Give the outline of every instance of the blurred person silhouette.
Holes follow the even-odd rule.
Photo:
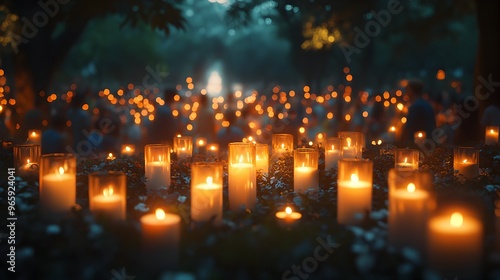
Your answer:
[[[223,127],[218,131],[217,136],[217,140],[222,150],[228,150],[228,144],[232,142],[241,142],[245,136],[243,130],[239,128],[236,124],[236,118],[235,111],[229,109],[225,115],[225,119],[230,124],[226,127]]]
[[[409,97],[411,104],[408,109],[408,113],[406,117],[407,120],[403,128],[401,136],[402,142],[414,142],[414,133],[417,131],[425,131],[428,138],[432,136],[432,132],[436,127],[435,113],[432,106],[428,101],[424,99],[423,84],[420,80],[410,80],[406,87],[406,93]]]
[[[71,100],[70,107],[68,111],[68,119],[71,123],[71,145],[74,151],[78,153],[84,153],[89,151],[78,151],[78,144],[82,142],[87,140],[87,137],[90,132],[91,122],[91,115],[81,107],[85,104],[85,92],[77,92]]]
[[[66,122],[65,115],[60,112],[51,116],[50,124],[49,128],[42,132],[42,149],[41,154],[59,153],[65,153],[67,152],[66,148],[68,144],[66,131]]]
[[[164,99],[165,104],[161,105],[157,105],[155,109],[155,116],[154,120],[150,124],[149,129],[147,137],[149,140],[148,142],[152,144],[155,143],[167,143],[172,144],[174,136],[180,133],[180,121],[173,116],[172,111],[172,106],[175,102],[174,98],[177,93],[176,89],[169,88],[164,91],[163,101]]]

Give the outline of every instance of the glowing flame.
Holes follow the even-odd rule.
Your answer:
[[[413,183],[409,183],[407,187],[407,191],[411,193],[415,192],[416,188],[415,184]]]
[[[359,178],[357,174],[351,174],[351,181],[354,182],[359,182]]]
[[[349,148],[351,145],[351,138],[347,137],[349,138],[346,138],[347,144]]]
[[[405,163],[407,163],[407,157],[405,157],[404,162]]]
[[[239,159],[239,163],[243,163],[243,155],[240,155]]]
[[[418,133],[418,137],[421,138],[423,137],[423,135],[420,131],[420,133]]]
[[[108,155],[109,158],[112,158],[113,156],[112,152],[111,154],[110,152]]]
[[[30,162],[29,158],[28,160],[27,158],[27,164],[31,163]]]
[[[37,133],[33,131],[31,134],[31,136],[36,136],[37,134]]]
[[[469,160],[465,159],[463,160],[463,164],[467,163],[468,161]]]
[[[492,128],[490,131],[491,134],[494,134],[494,130]]]
[[[390,129],[390,131],[395,131],[396,130],[395,126],[392,126]]]
[[[198,145],[202,146],[206,143],[203,142],[205,141],[201,139],[201,140],[198,141]]]
[[[209,185],[212,185],[213,181],[213,178],[210,176],[209,175],[206,179],[206,183]]]
[[[281,149],[285,149],[285,146],[283,142],[281,145]]]
[[[451,215],[450,220],[450,225],[453,227],[458,228],[462,226],[463,222],[463,216],[462,214],[458,212],[455,212]]]
[[[331,150],[334,150],[334,145],[332,145]]]
[[[158,208],[155,213],[157,220],[164,220],[166,216],[164,210],[160,208]]]
[[[212,151],[216,150],[216,147],[212,145],[210,148]]]
[[[289,215],[293,212],[291,208],[292,207],[286,207],[285,212],[288,216]]]
[[[131,151],[131,148],[128,146],[126,146],[125,149],[128,153],[129,152]]]
[[[65,171],[63,167],[59,167],[59,174],[62,175],[66,172]]]
[[[114,192],[113,188],[110,185],[110,187],[103,189],[103,196],[108,197],[108,196],[112,196]]]

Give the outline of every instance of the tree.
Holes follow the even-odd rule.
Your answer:
[[[182,0],[109,0],[105,1],[91,0],[5,0],[0,3],[1,24],[5,27],[0,35],[0,43],[2,43],[2,58],[12,58],[14,86],[13,91],[16,97],[19,110],[18,114],[25,112],[34,106],[38,93],[49,90],[54,75],[91,20],[105,17],[109,15],[123,15],[124,19],[120,26],[134,26],[145,23],[153,29],[161,30],[167,34],[173,29],[181,29],[185,26],[180,7]]]

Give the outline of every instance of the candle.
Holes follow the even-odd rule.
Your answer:
[[[198,137],[196,143],[197,151],[200,155],[201,154],[205,155],[206,153],[207,139],[205,138],[200,137],[199,139]]]
[[[427,245],[429,264],[431,268],[441,273],[441,277],[445,277],[451,279],[458,276],[464,279],[477,279],[480,274],[481,269],[482,249],[483,245],[482,238],[482,224],[478,219],[462,211],[453,211],[455,212],[438,215],[432,218],[428,224],[428,247]]]
[[[92,211],[116,220],[124,220],[126,217],[126,175],[122,172],[109,171],[107,172],[97,172],[89,174],[89,198],[90,210]]]
[[[110,160],[114,160],[117,158],[112,154],[114,153],[109,153],[107,158],[105,159]]]
[[[256,172],[254,163],[255,159],[255,147],[252,143],[235,142],[229,144],[228,180],[229,190],[229,206],[231,210],[238,210],[242,207],[249,209],[254,207],[256,200]]]
[[[318,150],[313,148],[299,148],[294,151],[294,191],[297,193],[304,193],[309,190],[312,190],[314,196],[317,196],[317,192],[319,188],[318,165]]]
[[[414,133],[414,142],[417,146],[421,147],[425,144],[426,136],[426,132],[424,131],[418,131]]]
[[[186,159],[192,156],[193,143],[192,138],[191,136],[185,136],[177,135],[177,137],[174,137],[174,149],[176,152],[177,156],[177,160]]]
[[[339,148],[341,145],[341,139],[336,137],[331,137],[326,140],[325,154],[325,169],[337,168],[338,164],[338,160],[341,158],[342,154],[340,149]]]
[[[293,211],[291,207],[286,207],[285,211],[280,211],[276,213],[276,218],[278,219],[278,223],[283,226],[290,226],[295,224],[301,219],[302,215],[302,214]]]
[[[272,152],[273,156],[275,156],[282,157],[286,155],[286,153],[294,151],[293,150],[293,136],[290,134],[273,134],[272,137]]]
[[[135,146],[130,144],[124,144],[126,145],[122,145],[121,154],[123,156],[129,156],[134,154],[135,152]]]
[[[70,210],[75,203],[76,197],[76,159],[73,155],[67,154],[49,154],[44,156],[43,154],[40,169],[40,202],[42,210],[44,214],[65,212]]]
[[[426,229],[428,218],[433,206],[433,198],[428,190],[432,186],[433,178],[429,173],[423,173],[416,172],[409,176],[407,174],[396,169],[391,169],[389,173],[389,200],[388,235],[389,243],[400,249],[408,246],[416,250],[422,250],[425,246]]]
[[[162,187],[168,188],[171,183],[170,158],[170,148],[168,145],[160,144],[149,144],[145,146],[145,175],[147,180],[146,184],[147,188],[152,189],[159,189]]]
[[[214,219],[214,224],[220,224],[222,221],[223,199],[222,184],[223,186],[223,163],[217,162],[196,162],[191,165],[191,217],[193,221],[201,221],[205,222]]]
[[[269,171],[269,146],[266,144],[262,144],[258,143],[257,145],[256,143],[256,170],[267,174]]]
[[[213,143],[206,145],[208,146],[207,151],[207,157],[213,157],[217,158],[218,156],[219,149],[219,145],[214,143]]]
[[[454,169],[457,173],[457,175],[462,175],[466,178],[473,178],[479,176],[479,166],[478,161],[479,155],[477,149],[469,147],[458,147],[460,148],[455,148],[454,153],[454,166],[453,164]]]
[[[391,126],[389,129],[388,133],[387,142],[390,143],[395,143],[397,138],[396,133],[396,128],[395,126]]]
[[[318,133],[316,136],[316,143],[318,146],[319,147],[323,147],[324,145],[324,143],[326,139],[327,138],[326,133]]]
[[[342,154],[343,158],[362,158],[362,150],[364,146],[364,136],[362,133],[350,131],[340,131],[338,134],[342,141]]]
[[[339,161],[338,189],[337,208],[338,223],[352,225],[359,223],[364,213],[371,211],[372,197],[372,180],[373,164],[367,160],[343,159]]]
[[[181,218],[177,215],[171,214],[167,214],[161,209],[156,209],[155,214],[148,214],[140,218],[142,232],[143,260],[146,266],[154,270],[158,270],[175,267],[177,263],[178,255],[178,251],[180,240],[180,224]]]
[[[488,145],[496,145],[498,144],[499,132],[499,127],[497,126],[487,126],[485,130],[485,144]]]
[[[29,130],[28,135],[28,143],[32,144],[41,145],[41,131],[39,130]]]
[[[38,163],[40,159],[40,145],[26,144],[20,145],[14,145],[13,149],[14,157],[14,165],[16,168],[19,176],[27,178],[24,179],[29,179],[28,176],[34,175],[37,177],[39,169]]]

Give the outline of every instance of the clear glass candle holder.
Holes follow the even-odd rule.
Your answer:
[[[364,146],[364,136],[361,132],[346,131],[342,131],[337,134],[342,140],[342,154],[343,158],[362,158],[362,153]]]
[[[20,177],[26,177],[36,175],[38,175],[39,171],[39,165],[41,153],[41,149],[40,145],[30,144],[24,144],[20,145],[16,145],[13,147],[14,159],[14,164],[16,171]]]
[[[257,171],[268,174],[269,170],[269,144],[257,143],[256,146],[256,167]]]
[[[435,201],[433,193],[433,176],[427,172],[413,172],[409,174],[405,171],[401,171],[395,168],[389,171],[388,183],[389,189],[389,213],[388,220],[389,228],[388,239],[390,244],[400,249],[407,247],[411,247],[422,254],[426,244],[426,228],[429,217],[435,206]]]
[[[177,135],[179,136],[174,137],[173,141],[174,145],[174,150],[177,156],[177,160],[186,159],[192,157],[193,149],[193,138],[190,136],[181,136]]]
[[[325,149],[325,169],[337,168],[338,166],[338,160],[342,158],[342,138],[336,137],[330,137],[326,140]]]
[[[90,210],[96,214],[105,216],[115,220],[125,220],[126,216],[126,176],[124,172],[109,171],[107,172],[98,172],[89,174],[89,200]]]
[[[456,175],[462,175],[466,178],[473,178],[479,176],[479,152],[477,148],[471,147],[459,147],[454,149],[454,155],[453,164],[454,170]]]
[[[223,163],[219,162],[197,162],[191,164],[191,217],[193,221],[200,222],[205,222],[213,220],[214,224],[220,224],[222,221],[223,199]]]
[[[372,198],[373,164],[370,160],[356,159],[347,159],[345,158],[338,161],[338,179],[337,218],[339,224],[354,225],[359,224],[367,213],[371,212]]]
[[[76,157],[71,154],[47,154],[41,156],[39,177],[40,197],[40,203],[43,214],[48,214],[52,213],[57,214],[68,212],[75,205],[76,197]]]
[[[493,146],[498,144],[499,134],[499,127],[497,126],[487,126],[485,130],[485,144],[487,145],[491,145]]]
[[[147,188],[152,189],[159,189],[162,187],[168,188],[171,185],[170,148],[167,144],[149,144],[145,146],[145,150],[144,154],[145,158],[145,174],[147,182],[146,183]]]
[[[229,154],[228,157],[228,174],[229,196],[229,206],[231,210],[239,210],[243,208],[250,209],[254,207],[256,200],[256,173],[255,162],[256,158],[255,153],[255,145],[251,143],[237,142],[233,142],[228,145]]]
[[[311,191],[313,195],[316,195],[319,188],[318,166],[319,154],[318,150],[314,148],[299,148],[294,151],[294,191],[297,193],[304,193],[307,191]]]
[[[405,172],[412,172],[419,169],[419,152],[418,150],[410,149],[396,149],[394,154],[395,162],[395,167],[398,171]]]
[[[287,154],[285,153],[292,153],[294,148],[293,143],[293,135],[289,134],[273,134],[272,137],[272,155],[274,156],[278,156],[282,157],[283,156]]]

